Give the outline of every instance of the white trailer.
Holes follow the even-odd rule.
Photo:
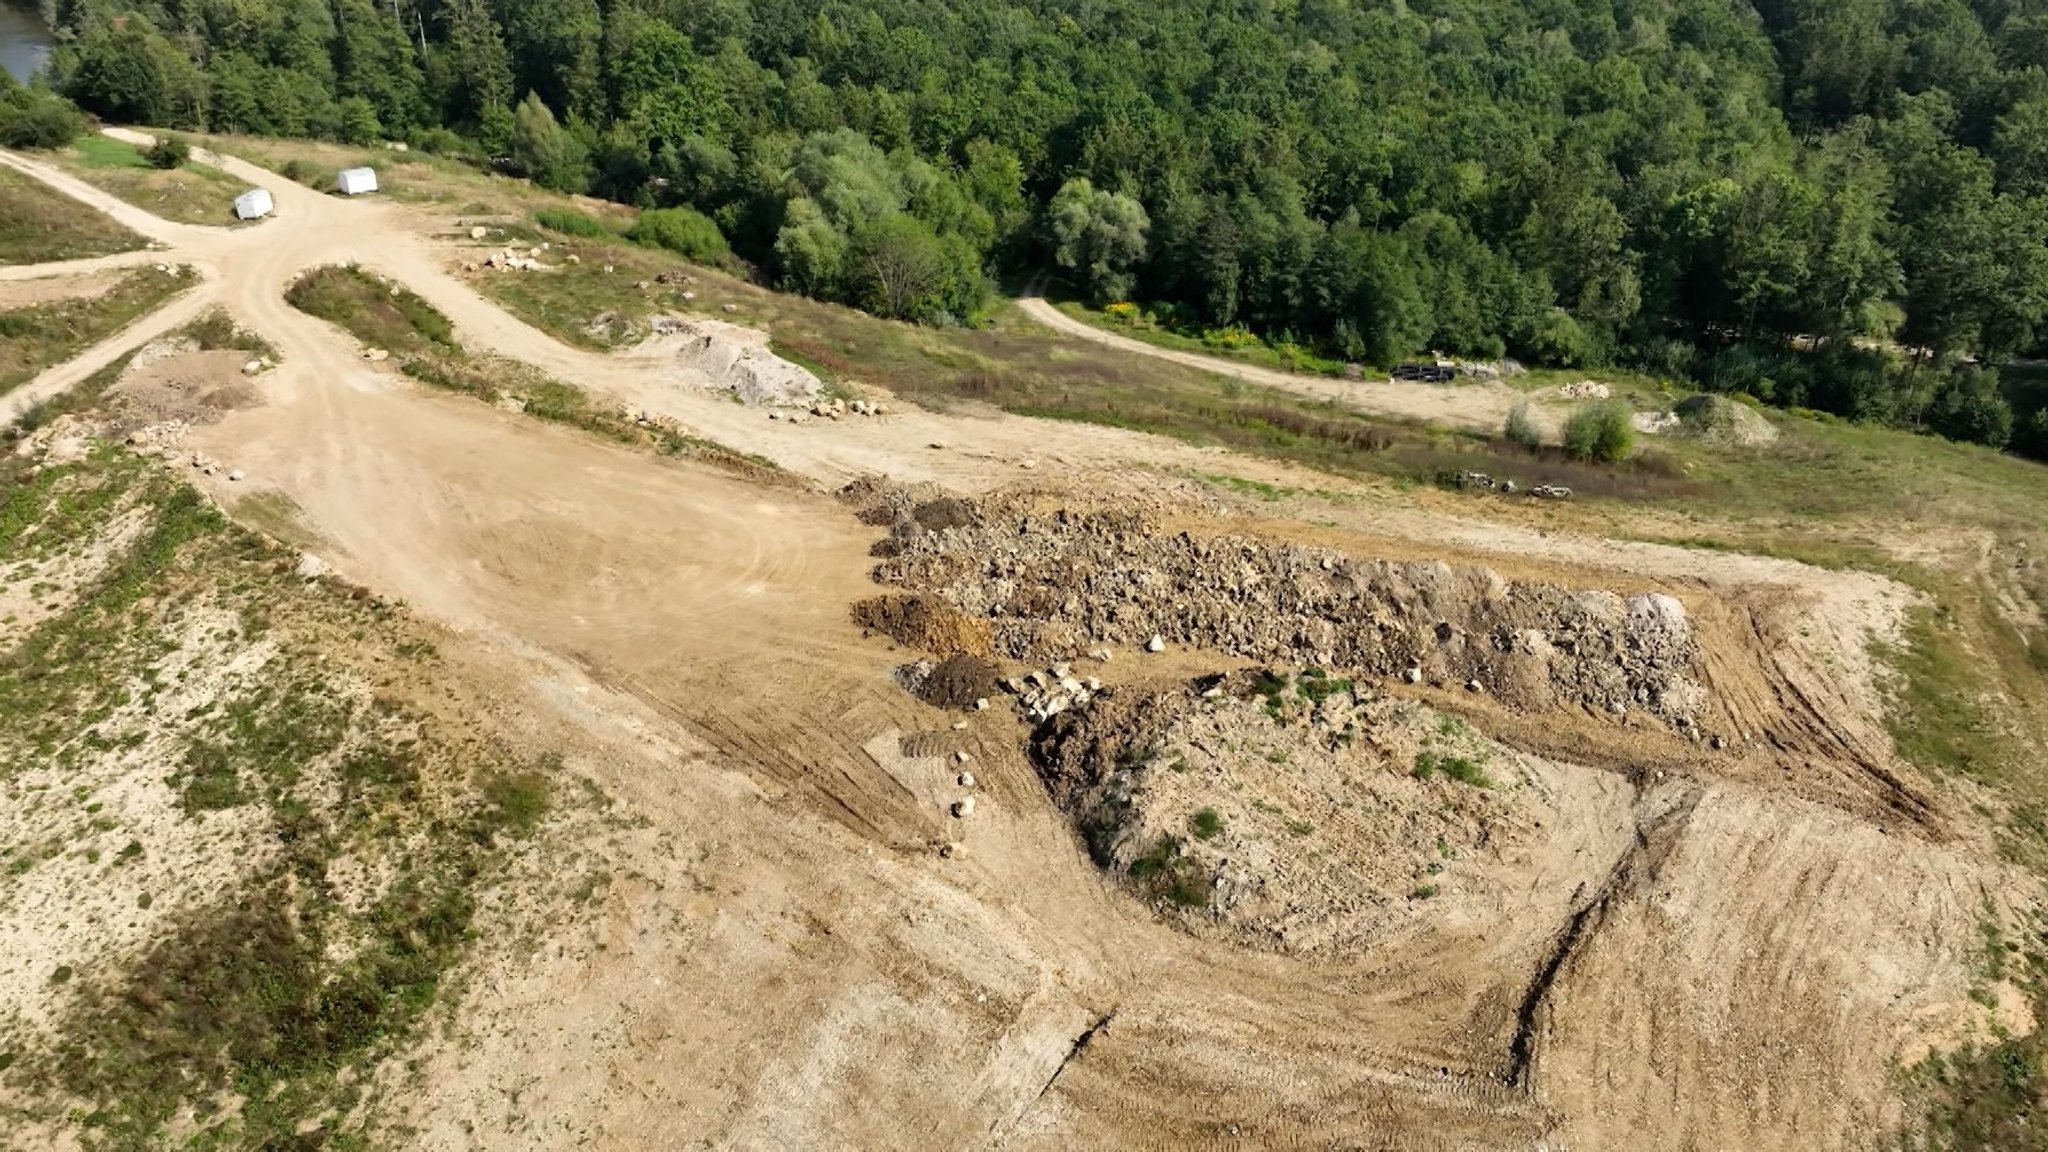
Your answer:
[[[337,178],[337,191],[346,196],[353,196],[376,192],[378,188],[377,178],[373,169],[368,167],[359,167],[341,171]]]
[[[272,194],[265,188],[252,188],[236,198],[234,202],[234,211],[237,218],[244,221],[259,219],[272,213],[274,206]]]

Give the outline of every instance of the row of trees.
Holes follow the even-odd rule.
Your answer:
[[[993,273],[1058,265],[1098,300],[1137,296],[1197,325],[1242,325],[1349,357],[1385,362],[1426,349],[1563,364],[1638,363],[1715,383],[1745,374],[1768,398],[1914,424],[1928,419],[1944,370],[1855,355],[1874,343],[1996,359],[2042,349],[2048,309],[2048,9],[2037,0],[1291,0],[1287,4],[1164,0],[305,0],[53,0],[56,84],[102,116],[181,126],[365,140],[392,135],[455,151],[473,141],[547,185],[652,206],[686,206],[713,219],[739,254],[785,285],[901,317],[971,319]]]

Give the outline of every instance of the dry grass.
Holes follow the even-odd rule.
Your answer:
[[[140,316],[150,312],[193,283],[190,270],[180,267],[162,273],[146,266],[129,273],[101,295],[59,300],[0,313],[0,395],[34,378],[42,370],[70,359]]]
[[[31,178],[0,167],[0,265],[20,265],[87,258],[142,248],[146,241],[99,212],[88,210]]]

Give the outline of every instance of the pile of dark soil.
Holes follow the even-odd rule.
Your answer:
[[[965,653],[955,655],[937,664],[923,681],[918,691],[919,697],[928,703],[941,708],[972,708],[978,700],[998,695],[999,670],[986,659]]]

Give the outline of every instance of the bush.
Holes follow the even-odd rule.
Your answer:
[[[1577,460],[1605,463],[1616,463],[1626,458],[1633,448],[1634,432],[1631,408],[1623,401],[1609,400],[1585,404],[1576,409],[1565,425],[1564,446],[1567,454]]]
[[[540,209],[534,212],[534,220],[542,227],[561,234],[587,238],[603,238],[611,235],[612,231],[603,221],[584,213],[570,209]]]
[[[688,206],[644,211],[626,233],[626,237],[636,244],[668,250],[694,262],[707,264],[721,262],[730,252],[725,238],[714,222]]]
[[[49,91],[19,87],[0,92],[0,145],[11,148],[51,150],[65,146],[86,130],[85,116],[69,101]]]
[[[151,166],[161,170],[168,170],[181,167],[189,161],[191,149],[188,142],[178,136],[165,136],[157,138],[144,155]]]
[[[2010,441],[2014,430],[2013,410],[2000,393],[1997,372],[1969,365],[1959,365],[1938,387],[1927,412],[1927,423],[1935,432],[1951,440],[1981,444],[2002,450]]]
[[[1516,404],[1506,418],[1503,434],[1508,441],[1525,449],[1533,451],[1542,448],[1542,438],[1527,402]]]

